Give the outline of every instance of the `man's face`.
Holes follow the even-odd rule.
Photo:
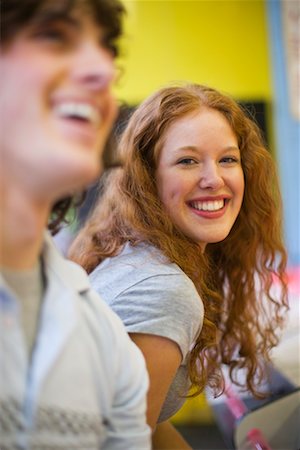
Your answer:
[[[82,188],[96,177],[101,167],[101,157],[106,140],[116,115],[116,105],[111,95],[110,88],[115,75],[115,69],[113,52],[105,46],[105,36],[89,15],[75,10],[67,17],[54,17],[45,19],[42,15],[16,35],[14,39],[1,53],[0,97],[1,149],[5,180],[22,182],[25,188],[33,190],[42,197],[49,195],[55,199]]]

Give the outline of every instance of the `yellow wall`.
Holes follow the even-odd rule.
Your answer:
[[[124,54],[120,61],[124,69],[124,74],[116,90],[117,96],[131,104],[136,104],[160,86],[176,80],[185,80],[208,84],[224,91],[241,100],[269,100],[271,95],[267,35],[266,6],[264,0],[201,0],[197,1],[183,0],[123,0],[129,12],[125,24],[126,37],[122,42],[122,50]]]

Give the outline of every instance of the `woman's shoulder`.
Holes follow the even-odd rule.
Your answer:
[[[177,264],[173,263],[158,249],[153,246],[143,243],[134,246],[129,243],[127,243],[119,255],[107,259],[100,263],[90,275],[91,284],[102,292],[104,288],[109,287],[114,290],[119,286],[123,290],[134,285],[145,282],[158,284],[163,283],[165,290],[171,289],[172,291],[181,287],[192,291],[196,290],[192,282]]]
[[[101,270],[107,266],[116,265],[123,265],[129,268],[131,267],[135,268],[138,267],[142,270],[146,271],[151,269],[162,270],[164,269],[168,272],[180,271],[177,265],[169,261],[169,259],[164,255],[162,251],[152,245],[143,242],[133,245],[128,241],[118,255],[105,260],[98,266]]]
[[[92,286],[113,310],[117,313],[124,323],[128,332],[153,334],[166,337],[176,342],[180,348],[184,359],[202,326],[204,311],[201,299],[193,283],[177,265],[168,261],[160,251],[153,247],[143,244],[136,246],[127,245],[118,256],[106,260],[96,268],[90,276]]]
[[[92,286],[104,299],[122,318],[132,316],[134,310],[140,317],[152,315],[156,316],[159,310],[161,316],[171,317],[178,316],[179,321],[189,322],[197,318],[197,322],[203,318],[203,303],[191,279],[175,264],[168,261],[160,251],[153,247],[142,244],[135,247],[127,245],[119,255],[100,264],[90,276]]]

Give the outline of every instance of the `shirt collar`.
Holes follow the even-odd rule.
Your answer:
[[[77,264],[63,257],[60,252],[55,245],[48,231],[46,231],[45,236],[42,253],[44,261],[44,265],[47,278],[47,272],[50,271],[58,277],[68,288],[81,293],[90,289],[88,277],[84,269]]]

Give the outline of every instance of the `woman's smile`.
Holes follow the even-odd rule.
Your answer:
[[[240,159],[240,153],[236,137],[225,117],[217,111],[208,108],[204,108],[199,111],[187,115],[174,122],[166,132],[161,151],[158,158],[158,164],[156,173],[159,195],[171,219],[178,229],[203,247],[208,243],[219,242],[227,237],[240,211],[244,192],[244,177]]]

